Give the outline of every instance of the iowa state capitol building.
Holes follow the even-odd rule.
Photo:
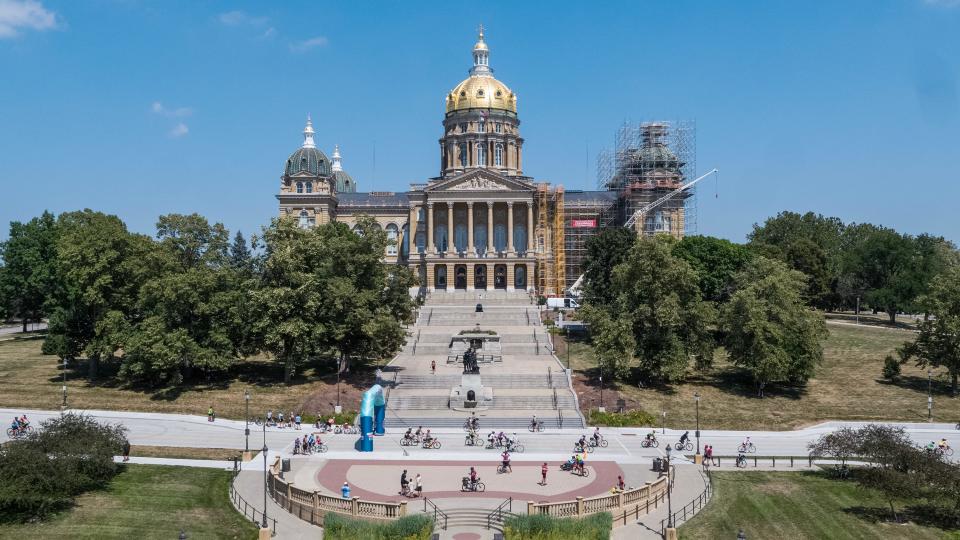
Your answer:
[[[534,291],[548,295],[562,295],[580,276],[586,240],[604,227],[619,226],[639,207],[683,185],[683,163],[664,140],[670,125],[655,123],[641,125],[642,141],[617,159],[617,170],[601,191],[565,191],[562,186],[537,183],[523,172],[523,149],[516,93],[495,77],[489,63],[489,49],[481,29],[472,51],[473,63],[469,76],[447,93],[442,136],[439,140],[439,175],[421,184],[412,184],[408,192],[357,192],[358,184],[343,168],[339,148],[335,148],[331,160],[315,145],[312,125],[308,117],[303,144],[286,161],[278,195],[280,215],[294,217],[304,227],[335,221],[353,224],[361,214],[373,217],[396,243],[386,249],[386,262],[417,266],[421,284],[427,291],[480,290]],[[685,191],[634,225],[638,234],[666,233],[681,238],[685,228]]]

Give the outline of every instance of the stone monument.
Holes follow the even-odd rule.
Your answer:
[[[473,343],[463,352],[463,364],[464,368],[461,377],[461,384],[455,387],[451,391],[449,402],[450,408],[456,410],[486,410],[492,405],[493,395],[492,388],[483,386],[478,363],[476,350]]]

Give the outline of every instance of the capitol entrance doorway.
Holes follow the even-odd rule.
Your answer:
[[[515,289],[519,291],[526,290],[527,284],[526,265],[518,264],[515,268]]]
[[[478,290],[487,290],[487,285],[486,264],[479,264],[475,265],[474,278],[475,283],[474,288]]]
[[[467,290],[467,269],[466,265],[455,265],[454,269],[455,275],[455,289]]]
[[[446,265],[436,265],[435,268],[435,289],[442,290],[446,289]]]
[[[506,265],[500,264],[494,266],[494,289],[506,289],[507,287]]]

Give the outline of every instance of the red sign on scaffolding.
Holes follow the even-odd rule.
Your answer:
[[[570,226],[573,228],[595,228],[597,225],[597,219],[576,219],[570,221]]]

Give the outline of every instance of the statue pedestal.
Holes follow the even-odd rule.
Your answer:
[[[487,410],[492,405],[493,397],[493,389],[482,385],[480,373],[464,373],[461,377],[461,384],[455,387],[451,391],[449,401],[449,407],[454,410],[465,411]]]

